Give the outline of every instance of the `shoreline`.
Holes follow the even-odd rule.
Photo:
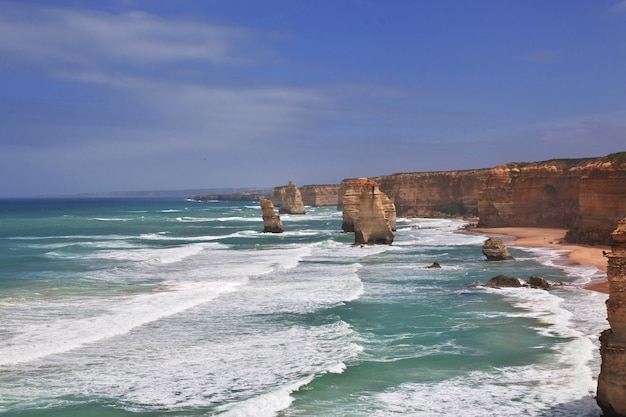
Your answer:
[[[507,245],[521,246],[537,248],[544,247],[560,250],[564,250],[569,251],[562,256],[570,261],[577,264],[587,266],[591,266],[605,272],[607,271],[607,258],[603,255],[603,251],[611,250],[608,246],[593,246],[568,243],[563,240],[568,229],[521,227],[475,228],[466,229],[471,232],[476,232],[485,234],[490,236],[499,235],[507,236],[511,238]],[[609,294],[608,282],[605,277],[603,281],[593,281],[583,286],[583,288]]]

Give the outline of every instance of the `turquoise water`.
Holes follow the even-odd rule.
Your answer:
[[[333,208],[307,208],[306,216],[282,215],[285,234],[264,234],[259,203],[195,202],[173,199],[0,200],[0,416],[353,416],[600,416],[594,397],[599,366],[597,335],[606,327],[605,295],[578,288],[598,274],[596,269],[564,264],[556,251],[510,247],[516,262],[485,262],[480,248],[486,236],[458,233],[461,220],[399,219],[396,238],[392,246],[353,247],[353,235],[341,233],[341,214]],[[567,284],[549,291],[526,289],[489,290],[477,285],[500,273],[525,278],[533,274]],[[436,261],[442,269],[424,268]]]

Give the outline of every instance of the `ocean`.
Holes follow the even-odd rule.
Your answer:
[[[601,415],[594,398],[600,365],[598,335],[606,327],[606,295],[579,288],[601,274],[597,269],[569,264],[557,250],[508,247],[516,261],[486,262],[480,248],[487,236],[458,232],[464,221],[452,219],[399,219],[393,246],[353,246],[353,234],[341,233],[341,214],[333,207],[307,207],[307,215],[282,215],[284,234],[263,234],[260,205],[254,202],[196,202],[183,199],[32,199],[0,201],[0,416],[155,417],[225,416],[284,417],[309,416],[494,416],[593,417]],[[526,288],[491,290],[479,285],[499,273],[523,278],[535,275],[564,284],[548,291]],[[441,269],[425,268],[437,261]]]

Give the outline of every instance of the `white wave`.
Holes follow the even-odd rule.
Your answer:
[[[231,405],[219,407],[218,410],[220,416],[229,417],[272,417],[276,416],[278,412],[289,407],[295,398],[290,395],[301,387],[312,381],[312,376],[286,385],[247,400]]]
[[[218,218],[212,217],[177,217],[176,220],[180,222],[190,223],[203,222],[229,222],[227,221],[236,222],[257,222],[262,224],[262,220],[260,216],[258,217],[216,217]]]
[[[595,280],[600,280],[604,281],[606,278],[606,273],[593,266],[581,265],[570,262],[564,256],[571,251],[567,250],[548,248],[532,248],[516,246],[512,246],[534,255],[532,259],[544,265],[562,270],[575,279],[574,283],[581,286],[585,285]]]
[[[165,317],[180,313],[188,309],[209,301],[225,293],[235,291],[240,284],[233,282],[210,282],[206,283],[189,284],[185,287],[169,287],[169,291],[165,291],[149,294],[144,294],[127,299],[112,301],[108,312],[97,316],[75,319],[63,319],[43,324],[24,325],[16,337],[0,342],[0,366],[28,362],[48,356],[73,350],[88,344],[125,334],[138,327]]]
[[[99,218],[94,218],[94,220],[101,221],[128,221],[133,219],[123,218],[103,218],[97,217]]]

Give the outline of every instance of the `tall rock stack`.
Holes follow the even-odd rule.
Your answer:
[[[603,331],[600,337],[601,346],[600,350],[602,363],[601,370],[598,380],[597,401],[604,412],[604,417],[626,416],[626,217],[618,222],[618,228],[611,233],[612,240],[611,251],[607,256],[608,260],[607,276],[609,284],[609,298],[607,304],[608,319],[611,328]]]
[[[393,242],[396,218],[394,205],[385,194],[381,192],[376,182],[365,178],[361,178],[351,182],[346,191],[343,201],[343,223],[342,227],[345,232],[355,232],[355,244],[389,244]]]
[[[280,219],[280,216],[275,213],[273,203],[268,199],[262,198],[261,201],[262,215],[264,226],[263,233],[282,233],[284,230],[283,225]]]
[[[304,214],[306,213],[302,198],[301,192],[293,182],[290,180],[287,186],[274,187],[271,192],[270,199],[275,206],[278,206],[279,210],[279,214]]]

